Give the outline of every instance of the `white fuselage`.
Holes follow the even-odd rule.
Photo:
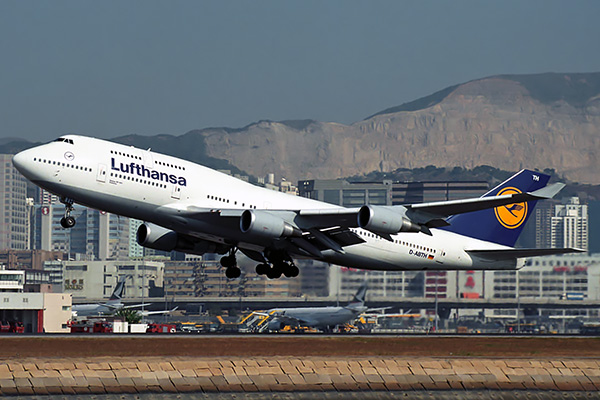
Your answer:
[[[52,142],[22,152],[15,156],[14,164],[28,179],[51,192],[72,199],[77,203],[97,209],[157,224],[181,233],[217,243],[235,244],[238,248],[261,251],[262,241],[252,235],[242,233],[238,224],[222,224],[200,218],[189,218],[189,209],[235,210],[286,210],[290,211],[334,209],[341,207],[306,198],[286,194],[259,187],[203,166],[163,154],[93,138],[67,134],[61,141]],[[506,247],[438,229],[431,229],[432,236],[421,233],[400,233],[392,236],[392,242],[361,228],[351,228],[366,242],[345,247],[343,252],[323,251],[324,260],[331,263],[356,268],[383,270],[437,269],[511,269],[519,266],[515,260],[495,261],[476,259],[468,254],[464,249],[501,249]]]
[[[363,306],[352,308],[337,306],[332,306],[328,307],[318,307],[294,308],[272,309],[267,311],[268,315],[276,314],[269,326],[280,324],[284,325],[294,325],[319,328],[331,327],[348,323],[356,319],[359,315],[368,309]]]

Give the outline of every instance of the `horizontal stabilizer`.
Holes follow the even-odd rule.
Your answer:
[[[585,250],[576,248],[545,248],[541,249],[535,248],[526,248],[522,249],[499,249],[477,250],[465,250],[470,254],[493,260],[506,260],[518,258],[524,258],[540,256],[585,252]]]

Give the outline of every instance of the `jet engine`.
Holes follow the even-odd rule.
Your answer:
[[[301,231],[280,218],[264,211],[247,210],[242,213],[240,220],[240,228],[243,233],[253,234],[267,238],[274,239],[282,237],[295,236],[301,236]]]
[[[286,325],[285,323],[276,318],[274,318],[274,319],[268,322],[268,324],[267,329],[271,331],[278,331],[283,329]]]
[[[364,229],[375,233],[386,234],[395,234],[399,232],[421,232],[421,226],[413,222],[402,213],[389,208],[390,207],[365,205],[359,210],[358,217],[358,226]]]
[[[179,251],[184,253],[201,255],[207,253],[213,253],[224,254],[229,250],[229,246],[203,240],[176,232],[152,223],[144,223],[138,228],[137,235],[137,242],[142,246],[162,251]]]

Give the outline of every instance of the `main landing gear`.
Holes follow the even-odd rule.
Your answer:
[[[235,249],[230,251],[229,255],[225,256],[220,259],[220,263],[226,270],[225,274],[228,279],[235,279],[241,277],[241,270],[237,265],[237,261],[235,255]]]
[[[261,253],[256,253],[256,257],[251,257],[257,261],[263,258],[263,262],[257,265],[255,270],[258,275],[265,275],[270,279],[278,279],[283,275],[288,278],[297,277],[299,274],[299,269],[294,263],[291,257],[285,251],[277,250],[265,251],[265,259]],[[237,265],[237,261],[235,255],[237,248],[231,249],[228,255],[221,258],[219,263],[226,269],[225,274],[228,279],[238,279],[241,275],[241,270]]]
[[[255,270],[258,275],[265,275],[270,279],[278,279],[283,275],[289,278],[296,277],[299,275],[299,269],[295,265],[293,261],[286,252],[276,251],[271,251],[266,254],[270,264],[265,262],[257,265]]]
[[[65,204],[65,215],[61,218],[60,223],[63,228],[69,229],[75,226],[76,222],[75,218],[70,215],[74,209],[73,204],[73,200],[65,197],[61,197],[60,200],[61,203]]]

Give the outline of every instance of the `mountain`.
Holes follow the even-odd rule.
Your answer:
[[[384,110],[352,125],[305,120],[291,121],[260,121],[239,129],[223,128],[209,128],[192,131],[180,136],[128,136],[115,139],[120,142],[153,149],[223,169],[239,169],[255,176],[263,176],[271,172],[292,181],[307,178],[334,178],[361,175],[374,171],[387,172],[402,168],[422,168],[427,166],[472,168],[485,165],[508,171],[515,171],[522,168],[555,170],[566,179],[587,184],[600,184],[600,90],[600,73],[548,73],[531,75],[501,75],[484,78],[449,87],[417,100]],[[14,150],[22,142],[10,142],[0,145],[0,152],[9,147]]]
[[[428,166],[473,168],[483,164],[512,172],[521,168],[554,169],[569,180],[595,184],[600,183],[599,167],[600,135],[600,73],[574,74],[547,73],[534,75],[504,75],[485,78],[450,87],[418,100],[385,110],[353,125],[307,121],[301,123],[262,121],[239,130],[208,129],[196,132],[204,138],[208,155],[229,160],[239,168],[258,176],[273,172],[290,180],[306,178],[334,178],[367,173],[373,171],[390,171],[400,168],[416,168]]]

